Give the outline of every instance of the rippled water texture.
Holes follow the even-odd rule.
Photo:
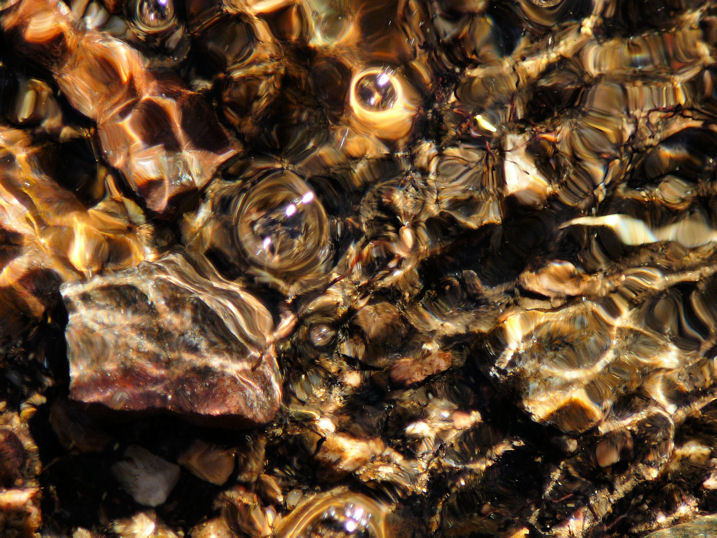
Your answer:
[[[0,0],[0,535],[159,536],[640,536],[681,523],[673,532],[717,532],[717,345],[717,6],[703,0],[222,0]]]

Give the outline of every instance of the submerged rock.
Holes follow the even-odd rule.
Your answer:
[[[88,403],[97,403],[122,411],[166,410],[200,418],[222,417],[239,423],[258,424],[271,420],[278,408],[281,398],[281,383],[272,340],[273,324],[270,314],[260,301],[238,286],[225,282],[216,274],[210,279],[203,276],[181,255],[171,254],[155,262],[144,262],[134,269],[96,277],[88,281],[65,284],[61,291],[69,316],[66,334],[70,367],[70,394],[73,399]]]
[[[717,534],[717,515],[713,514],[695,518],[693,521],[676,525],[667,529],[660,530],[649,534],[647,538],[697,538],[713,536]]]
[[[51,535],[183,536],[187,535],[314,536],[639,536],[716,511],[717,470],[717,11],[713,1],[646,0],[247,0],[0,0],[0,391],[0,415],[18,419],[0,426],[0,504],[13,514],[10,529],[36,530]],[[207,427],[230,424],[252,431]],[[136,503],[161,507],[154,514]]]
[[[141,447],[133,445],[126,449],[123,460],[114,464],[111,471],[121,485],[137,503],[145,506],[156,507],[165,502],[179,479],[180,469],[178,465],[166,461]]]
[[[209,444],[200,440],[196,440],[179,457],[178,462],[199,478],[206,481],[220,486],[227,482],[235,467],[235,455],[233,450]]]
[[[0,535],[11,537],[35,536],[42,524],[40,505],[43,495],[38,483],[38,477],[40,470],[38,451],[27,424],[23,419],[34,412],[34,408],[23,417],[0,407]]]

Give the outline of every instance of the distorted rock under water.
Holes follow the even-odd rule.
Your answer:
[[[675,525],[675,533],[711,527],[717,507],[717,165],[717,4],[702,0],[465,0],[461,1],[253,0],[0,0],[0,480],[0,531],[3,535],[148,536],[641,536]],[[151,490],[153,462],[168,470],[160,493]]]

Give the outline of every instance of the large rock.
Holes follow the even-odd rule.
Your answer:
[[[135,411],[159,409],[201,417],[224,417],[248,424],[264,423],[272,419],[281,401],[280,376],[271,339],[273,324],[271,315],[259,300],[237,286],[224,281],[207,267],[201,267],[202,276],[182,255],[171,254],[156,262],[144,262],[132,269],[64,285],[61,291],[69,316],[66,334],[70,367],[70,397],[83,402],[102,404],[116,410]]]

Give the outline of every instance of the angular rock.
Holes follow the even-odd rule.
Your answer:
[[[240,424],[261,424],[272,419],[281,401],[280,376],[271,339],[273,328],[272,316],[259,300],[237,286],[223,280],[207,266],[201,266],[201,274],[180,254],[170,254],[156,262],[144,262],[132,269],[64,285],[61,291],[69,316],[66,334],[70,367],[70,398],[89,403],[97,403],[121,411],[166,410],[199,418],[224,417]]]
[[[234,471],[235,463],[235,456],[233,450],[213,445],[197,439],[180,455],[178,462],[200,479],[216,485],[224,485]]]
[[[153,510],[148,510],[133,514],[129,517],[116,520],[112,523],[112,529],[116,535],[137,538],[151,538],[155,537],[170,538],[178,538],[179,535],[170,529],[159,517]]]
[[[112,471],[118,481],[137,503],[146,506],[155,507],[164,503],[179,479],[180,469],[178,465],[166,461],[141,447],[132,445],[124,452],[125,460],[115,463],[112,467]]]

